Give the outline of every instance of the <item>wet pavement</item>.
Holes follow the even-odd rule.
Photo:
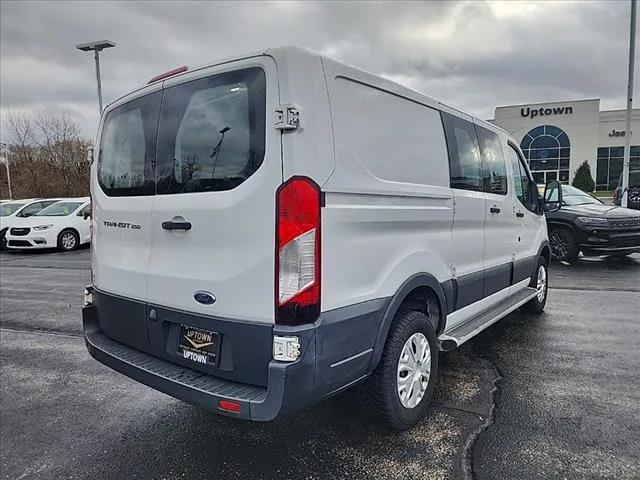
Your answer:
[[[639,365],[640,257],[620,262],[582,260],[575,266],[553,265],[548,309],[541,318],[513,313],[453,353],[442,356],[440,381],[427,418],[415,430],[398,434],[381,429],[359,412],[354,398],[349,392],[292,416],[271,423],[259,424],[218,417],[143,386],[97,363],[86,352],[81,335],[80,309],[83,288],[89,279],[87,250],[71,253],[0,253],[0,478],[195,478],[421,479],[474,478],[633,478],[640,470],[640,447],[633,433],[640,431]]]

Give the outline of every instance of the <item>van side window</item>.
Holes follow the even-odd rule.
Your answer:
[[[500,137],[495,133],[483,127],[477,126],[476,127],[482,158],[483,180],[483,188],[485,192],[500,195],[506,195],[508,191],[507,170]]]
[[[527,172],[517,151],[509,144],[508,152],[509,160],[511,164],[513,172],[514,186],[519,201],[529,210],[533,212],[537,211],[537,199],[531,198],[531,185],[528,184],[533,181]]]
[[[483,183],[481,172],[481,161],[479,145],[474,125],[470,122],[441,111],[442,119],[445,131],[449,156],[450,176],[450,184],[451,188],[477,191],[482,191]]]

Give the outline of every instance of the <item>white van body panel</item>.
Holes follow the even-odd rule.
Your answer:
[[[280,104],[285,105],[293,105],[300,110],[301,119],[297,129],[289,131],[281,137],[283,160],[283,175],[284,181],[296,175],[309,177],[322,187],[334,170],[334,157],[332,121],[329,99],[323,71],[322,57],[298,48],[276,48],[265,52],[274,58],[278,69]]]
[[[324,64],[332,109],[336,163],[335,172],[323,187],[326,194],[326,206],[323,210],[323,267],[322,310],[329,310],[373,299],[391,297],[405,281],[415,273],[427,271],[442,282],[450,276],[447,260],[451,243],[451,230],[453,215],[453,198],[449,187],[447,151],[439,112],[430,106],[407,98],[389,90],[387,82],[356,69],[325,59]]]

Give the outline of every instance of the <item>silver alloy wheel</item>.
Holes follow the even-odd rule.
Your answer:
[[[538,270],[537,279],[537,286],[536,284],[538,302],[543,303],[546,293],[547,279],[547,274],[546,269],[544,265],[540,265]]]
[[[424,334],[418,332],[412,335],[406,342],[403,348],[398,362],[397,375],[397,391],[401,403],[405,408],[412,409],[418,405],[424,396],[429,382],[431,365],[431,353],[430,346],[427,339]]]
[[[73,249],[76,245],[76,239],[75,235],[71,232],[65,232],[61,238],[61,242],[62,246],[65,250],[68,250]]]

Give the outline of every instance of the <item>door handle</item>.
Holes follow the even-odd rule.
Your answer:
[[[501,212],[501,209],[497,207],[493,206],[495,207],[491,207],[490,210],[491,213],[495,213],[496,214]]]
[[[192,226],[190,222],[181,222],[166,221],[162,222],[162,228],[166,230],[184,230],[189,231],[192,227]]]
[[[526,215],[522,212],[517,210],[516,215],[518,218],[522,218]]]

